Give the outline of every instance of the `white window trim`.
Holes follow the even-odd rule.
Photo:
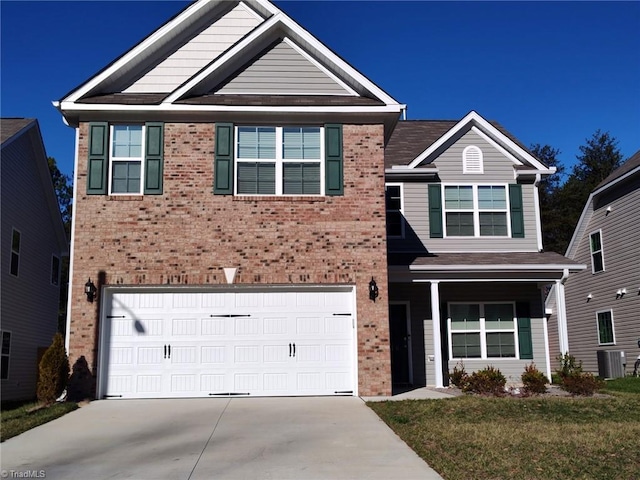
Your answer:
[[[0,357],[6,357],[8,358],[7,363],[8,361],[7,372],[7,378],[1,379],[4,380],[9,380],[10,378],[10,373],[11,353],[12,349],[13,339],[12,331],[6,330],[1,330],[0,333]],[[1,348],[2,337],[4,333],[8,333],[9,335],[9,353],[6,354],[2,353]]]
[[[108,177],[109,195],[118,196],[142,196],[144,193],[145,173],[146,128],[145,124],[131,123],[116,123],[109,125],[109,137],[108,141],[109,155]],[[139,158],[135,157],[117,157],[113,156],[114,127],[119,126],[138,126],[139,124],[142,128],[141,139],[141,155]],[[140,161],[140,192],[112,192],[113,182],[113,164],[118,162],[133,161]]]
[[[604,244],[602,232],[602,229],[599,229],[589,233],[588,239],[590,256],[590,261],[592,269],[592,274],[596,274],[601,273],[606,271],[606,268],[604,256]],[[602,270],[598,271],[595,271],[595,265],[593,261],[593,254],[596,253],[592,250],[591,237],[595,234],[599,234],[600,240],[600,249],[599,251],[601,256],[602,262]]]
[[[13,227],[12,230],[10,248],[9,271],[10,275],[16,278],[19,278],[21,254],[20,250],[22,250],[23,240],[23,236],[21,231]],[[20,240],[18,247],[18,252],[14,251],[13,246],[13,237],[16,232],[19,234]],[[11,271],[11,266],[13,259],[14,254],[17,255],[17,270],[15,275]]]
[[[515,302],[509,301],[490,301],[486,302],[470,301],[465,301],[461,302],[447,302],[447,322],[449,359],[463,361],[483,360],[496,361],[511,361],[520,359],[518,328],[518,323]],[[451,317],[450,306],[455,304],[462,305],[476,304],[480,306],[480,328],[476,330],[452,330],[452,321]],[[514,325],[513,329],[495,329],[486,330],[485,306],[491,304],[512,304]],[[480,333],[481,357],[476,358],[456,357],[453,356],[452,333]],[[487,352],[486,333],[513,333],[515,346],[515,357],[488,357]]]
[[[396,186],[400,187],[400,209],[399,211],[401,215],[401,236],[393,235],[387,235],[388,238],[393,239],[405,239],[405,227],[404,202],[404,184],[399,182],[390,182],[385,184],[385,203],[386,201],[386,187],[391,186]],[[385,205],[385,217],[388,210],[386,208],[386,202]]]
[[[462,153],[463,170],[463,174],[484,174],[483,161],[483,153],[481,148],[476,145],[470,145],[465,147]],[[479,170],[470,170],[468,167],[468,163],[467,158],[468,152],[473,149],[477,150],[479,153]]]
[[[511,227],[511,211],[508,184],[496,183],[481,184],[459,183],[448,183],[442,184],[441,193],[443,236],[445,238],[456,238],[460,239],[479,238],[496,239],[511,238],[512,234]],[[504,187],[505,193],[506,208],[503,210],[491,209],[493,210],[482,210],[482,213],[506,213],[507,235],[503,236],[480,236],[480,214],[478,194],[478,187],[486,187]],[[468,236],[448,235],[446,221],[446,216],[447,212],[454,213],[473,213],[474,227],[474,236]],[[445,199],[446,187],[468,187],[471,186],[473,191],[473,209],[447,210]]]
[[[59,287],[60,285],[61,268],[62,268],[61,262],[61,258],[58,256],[54,254],[52,254],[51,265],[51,272],[50,279],[51,285],[56,286],[54,287]],[[55,284],[54,282],[53,270],[54,262],[54,258],[58,260],[58,268],[56,274],[56,278],[57,280]]]
[[[616,341],[615,326],[613,311],[612,309],[604,309],[595,312],[595,316],[597,333],[598,345],[609,346],[616,345]],[[607,343],[600,343],[600,331],[598,317],[600,313],[610,313],[612,334],[613,338],[613,342]]]
[[[313,125],[276,125],[234,125],[234,196],[247,196],[252,197],[256,196],[275,197],[320,197],[325,195],[325,130],[323,126]],[[296,128],[304,128],[311,127],[320,129],[320,159],[283,159],[283,129],[289,127]],[[238,193],[238,164],[243,162],[250,163],[275,163],[275,194],[244,194]],[[320,163],[320,194],[283,194],[283,167],[284,163]],[[275,159],[255,158],[241,158],[238,154],[239,147],[238,140],[238,129],[244,127],[258,128],[265,127],[271,127],[275,128]]]

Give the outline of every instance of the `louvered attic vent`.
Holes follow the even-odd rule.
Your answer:
[[[479,147],[471,145],[473,146],[467,146],[463,151],[463,173],[472,173],[479,174],[483,173],[483,159],[482,152]]]

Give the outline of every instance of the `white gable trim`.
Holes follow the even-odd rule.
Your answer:
[[[482,138],[502,154],[512,161],[515,164],[520,166],[524,164],[520,161],[508,151],[490,137],[483,132],[477,127],[473,126],[471,130]]]
[[[470,123],[480,131],[486,132],[484,138],[488,139],[491,138],[495,139],[491,144],[502,144],[519,155],[530,164],[537,169],[545,172],[550,171],[545,166],[488,122],[475,111],[471,111],[441,137],[409,164],[409,168],[414,168],[426,159],[457,134]],[[509,157],[518,162],[513,155],[509,155]]]
[[[202,9],[210,2],[207,1],[199,1],[189,6],[178,16],[161,27],[148,37],[129,51],[107,68],[74,91],[64,99],[61,103],[74,102],[81,98],[127,64],[132,61],[171,32],[175,28],[182,23],[190,19],[195,15],[199,14]]]

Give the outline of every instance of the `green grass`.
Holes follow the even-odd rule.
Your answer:
[[[605,383],[605,389],[602,391],[609,392],[620,392],[627,393],[640,394],[640,377],[623,377],[625,378],[620,378],[608,380]]]
[[[464,396],[451,399],[369,403],[370,407],[419,455],[446,480],[503,479],[639,479],[640,451],[640,395],[621,395],[608,398],[488,398]]]
[[[72,402],[58,403],[48,407],[37,409],[37,402],[31,402],[21,405],[8,405],[2,409],[1,420],[0,441],[4,441],[42,424],[43,424],[62,416],[78,408],[77,404]]]

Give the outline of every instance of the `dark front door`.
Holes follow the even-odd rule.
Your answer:
[[[390,339],[391,355],[392,383],[395,385],[408,385],[411,383],[409,362],[410,350],[410,333],[408,327],[407,304],[390,304]]]

